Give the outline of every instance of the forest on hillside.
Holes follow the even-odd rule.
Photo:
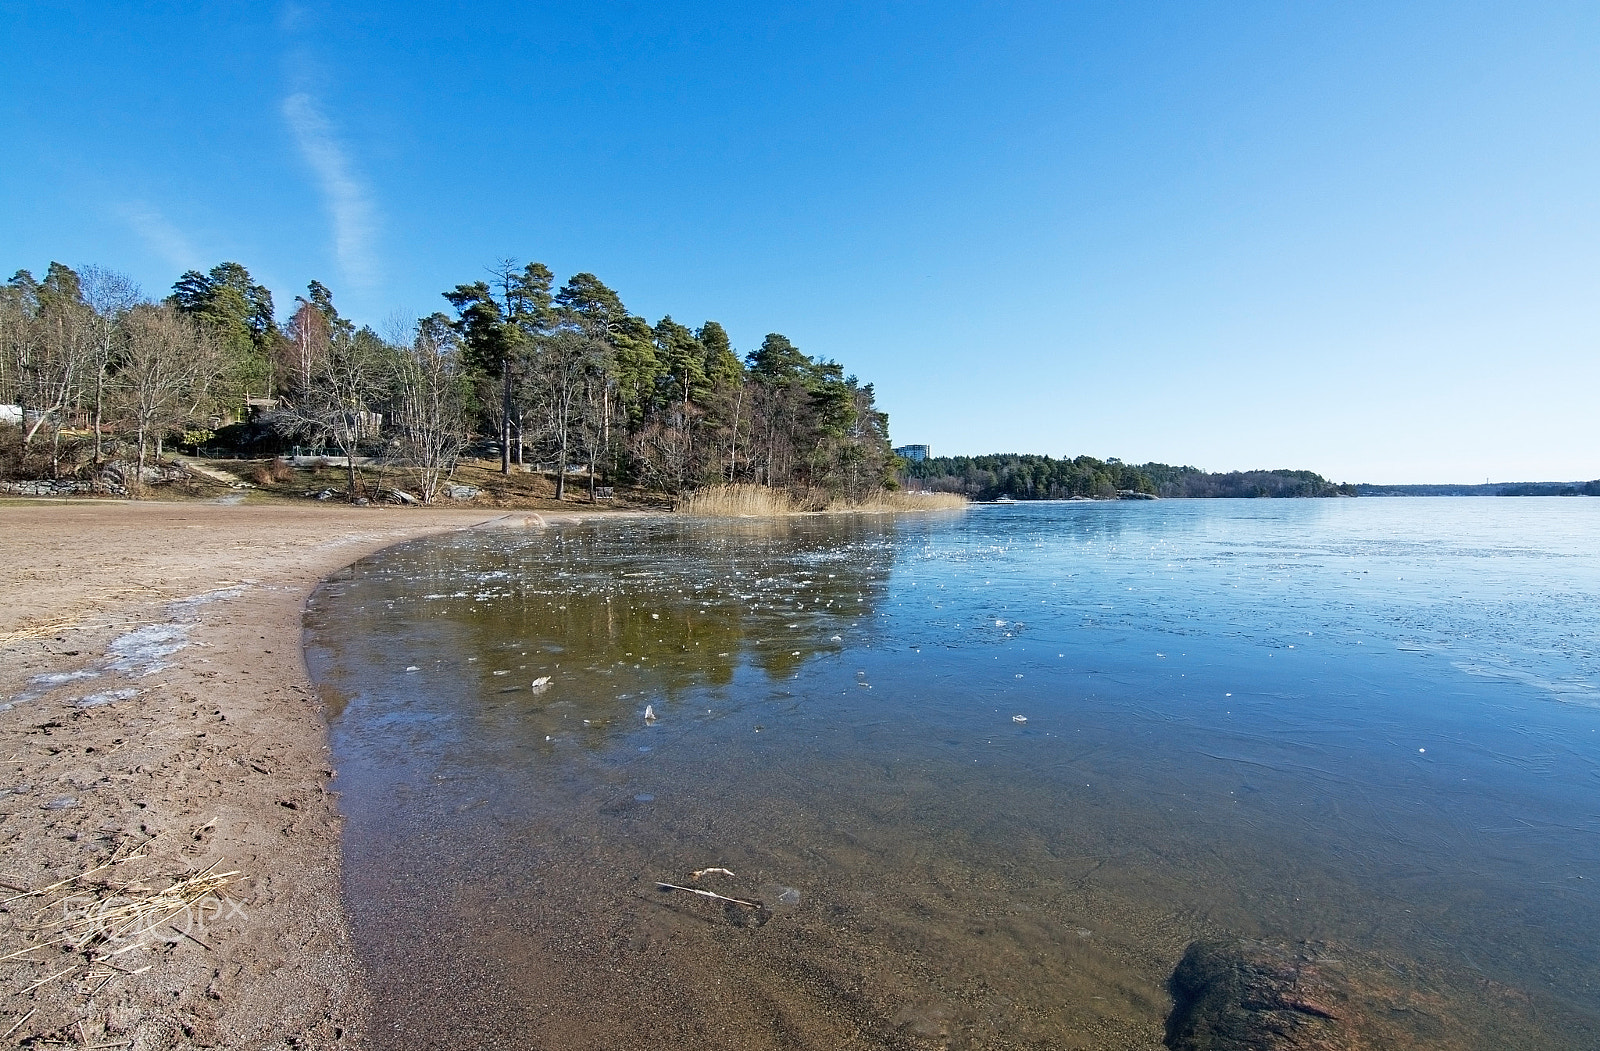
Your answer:
[[[1248,497],[1317,497],[1357,495],[1353,486],[1334,484],[1314,472],[1288,469],[1219,473],[1208,473],[1197,468],[1156,463],[1132,465],[1115,458],[1101,460],[1088,456],[1058,459],[1043,455],[996,454],[981,456],[935,457],[907,463],[904,471],[907,488],[954,493],[980,500],[1007,498],[1018,500],[1129,498],[1139,496],[1167,498]]]
[[[182,274],[165,297],[155,301],[114,270],[51,263],[41,279],[23,269],[0,288],[0,477],[96,478],[111,460],[132,461],[135,486],[166,445],[262,457],[297,446],[329,450],[350,464],[348,498],[358,498],[357,457],[383,457],[412,471],[425,502],[468,450],[496,456],[506,473],[522,465],[552,470],[560,497],[575,470],[589,487],[625,482],[674,493],[719,483],[753,483],[860,499],[893,484],[895,462],[873,391],[833,360],[809,356],[777,332],[741,356],[716,320],[691,327],[666,316],[653,323],[627,310],[618,294],[590,273],[575,274],[558,287],[548,266],[507,260],[441,293],[449,308],[380,333],[340,315],[329,288],[314,280],[281,318],[271,293],[236,261]]]

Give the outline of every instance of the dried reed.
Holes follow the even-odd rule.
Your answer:
[[[684,495],[677,503],[678,513],[703,517],[764,517],[796,514],[800,509],[787,491],[751,484],[737,484],[704,488]]]
[[[676,504],[678,513],[702,517],[774,517],[810,513],[889,513],[963,509],[970,501],[958,494],[887,491],[859,500],[851,500],[818,490],[795,492],[750,483],[709,487],[686,494]]]
[[[886,491],[861,501],[838,506],[830,505],[829,510],[836,510],[863,512],[892,512],[954,510],[964,509],[970,505],[968,499],[960,494],[928,492]]]
[[[24,926],[31,944],[0,957],[0,961],[13,960],[43,948],[53,947],[82,955],[83,959],[64,970],[33,982],[25,991],[30,991],[96,963],[123,971],[111,959],[143,946],[151,933],[167,926],[208,949],[212,948],[172,921],[219,904],[218,893],[242,876],[238,871],[217,872],[221,861],[194,875],[178,880],[161,890],[134,883],[82,886],[60,897],[55,893],[109,867],[145,856],[137,854],[105,863],[48,886],[7,899],[4,904],[30,897],[51,899],[34,913],[32,921]]]
[[[33,639],[45,638],[75,626],[84,618],[80,615],[73,615],[45,619],[7,633],[0,634],[0,645],[6,645],[15,642]]]

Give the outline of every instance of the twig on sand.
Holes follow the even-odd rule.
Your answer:
[[[179,928],[175,925],[169,925],[171,928],[182,936],[190,939],[207,951],[213,951],[211,946],[188,931]]]
[[[42,979],[27,987],[23,991],[24,993],[33,991],[80,968],[83,964],[75,963],[62,971]]]
[[[28,891],[0,901],[0,905],[5,905],[17,900],[38,895],[42,895],[111,866],[115,862],[107,862],[35,891]]]
[[[24,1024],[30,1018],[36,1013],[37,1007],[31,1009],[14,1023],[4,1034],[0,1034],[0,1039],[4,1039],[8,1037]]]
[[[689,887],[658,881],[656,885],[659,889],[685,892],[750,908],[759,909],[765,908],[764,903],[737,898],[702,889]]]
[[[17,950],[0,957],[0,962],[6,961],[47,946],[54,943],[53,939],[51,942],[41,942],[30,945],[23,949]]]

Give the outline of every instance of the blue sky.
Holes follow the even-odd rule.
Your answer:
[[[742,351],[773,330],[875,383],[897,442],[931,442],[937,454],[1021,451],[1188,463],[1214,470],[1295,466],[1351,482],[1600,478],[1600,4],[1416,3],[416,4],[0,3],[0,269],[102,263],[162,295],[181,271],[237,259],[273,290],[282,314],[313,277],[331,286],[342,312],[375,327],[444,307],[439,293],[505,256],[600,275],[637,314],[723,322]]]

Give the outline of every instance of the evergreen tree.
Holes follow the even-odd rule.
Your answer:
[[[502,260],[493,271],[495,285],[482,281],[459,285],[443,295],[457,311],[456,328],[462,336],[469,368],[478,376],[481,409],[499,424],[502,472],[508,474],[513,460],[512,437],[516,431],[516,460],[520,463],[523,440],[523,406],[516,395],[527,379],[527,366],[536,350],[537,339],[556,321],[550,289],[554,274],[543,263],[531,262],[519,270],[514,260]],[[498,385],[498,405],[486,392]]]
[[[225,395],[233,402],[250,393],[272,393],[272,361],[281,355],[272,295],[268,289],[254,281],[247,268],[236,262],[222,262],[204,274],[193,270],[185,272],[176,282],[168,301],[181,313],[206,325],[213,339],[219,343],[229,364]]]

